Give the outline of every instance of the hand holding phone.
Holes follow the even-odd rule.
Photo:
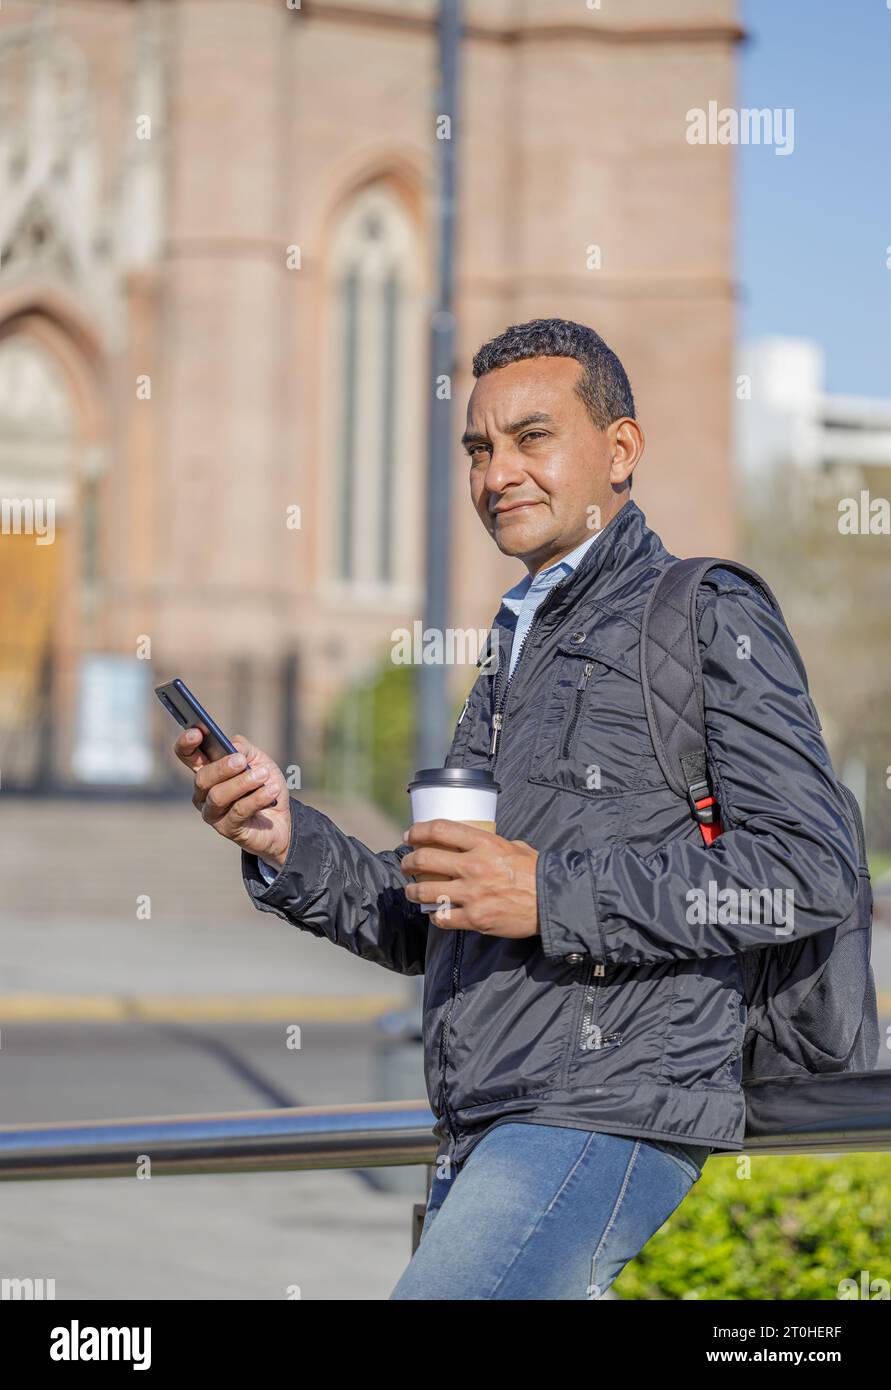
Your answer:
[[[176,755],[196,776],[192,802],[218,833],[253,854],[280,868],[284,863],[291,840],[291,806],[284,775],[271,758],[239,734],[230,740],[179,679],[157,688],[159,699],[181,724],[187,725],[174,743]]]

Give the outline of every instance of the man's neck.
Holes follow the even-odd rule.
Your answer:
[[[555,548],[554,552],[542,558],[535,557],[524,560],[530,579],[534,579],[542,571],[557,563],[571,553],[592,536],[600,533],[618,513],[630,498],[626,498],[625,502],[603,520],[602,524],[595,533],[587,526],[576,539],[568,543],[564,542]]]
[[[583,536],[578,540],[561,548],[556,552],[543,559],[532,562],[525,562],[530,579],[534,579],[539,574],[557,563],[575,550],[586,539],[591,536],[590,531],[587,536]]]

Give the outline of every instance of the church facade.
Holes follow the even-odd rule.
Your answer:
[[[432,390],[426,355],[436,253],[436,52],[434,0],[28,0],[4,0],[0,14],[0,767],[3,784],[158,782],[160,739],[170,736],[150,687],[181,674],[231,732],[243,731],[285,758],[287,732],[312,749],[338,694],[387,659],[392,634],[423,616],[425,431]],[[679,553],[732,551],[735,537],[730,446],[734,290],[732,272],[732,148],[687,143],[687,110],[732,102],[737,28],[732,0],[603,0],[465,0],[457,154],[459,165],[452,531],[452,621],[457,628],[487,628],[501,593],[521,572],[492,547],[469,503],[461,434],[473,351],[507,324],[557,314],[593,325],[626,362],[649,443],[634,498]],[[455,692],[468,689],[476,670],[454,671]]]

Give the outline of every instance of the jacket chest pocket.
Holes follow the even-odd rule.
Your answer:
[[[614,796],[665,785],[652,747],[639,679],[625,663],[585,647],[563,642],[555,649],[553,682],[544,701],[530,765],[529,781],[596,798]]]

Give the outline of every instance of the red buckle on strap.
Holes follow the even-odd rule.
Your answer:
[[[699,827],[706,845],[710,845],[722,832],[723,827],[720,820],[717,816],[712,822],[706,823],[699,819]],[[716,798],[710,796],[694,802],[694,807],[698,811],[716,804]]]

